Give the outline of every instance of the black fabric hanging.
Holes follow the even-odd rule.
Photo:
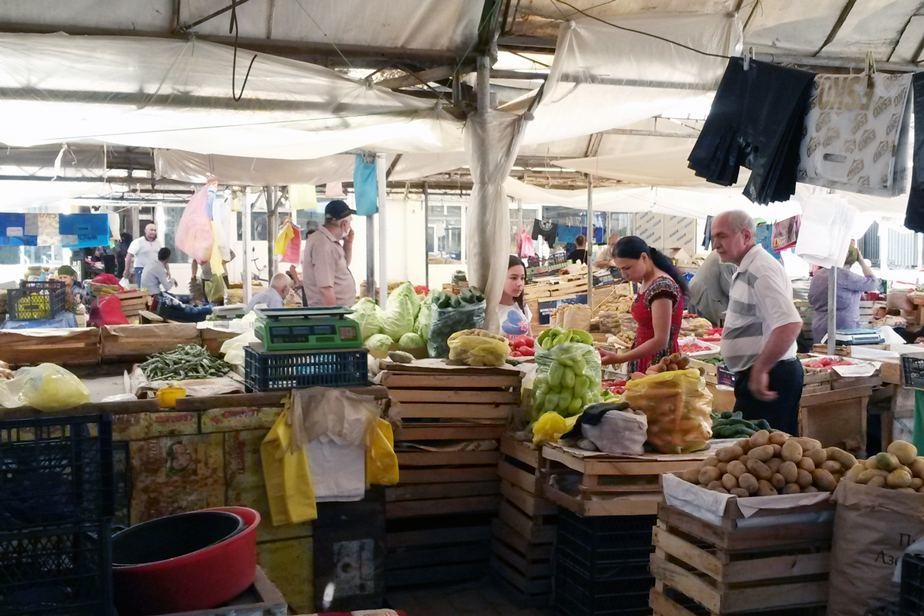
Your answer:
[[[532,239],[537,239],[541,236],[544,238],[549,247],[553,246],[557,237],[558,224],[553,222],[538,219],[534,219],[532,231]]]
[[[705,124],[688,159],[690,168],[709,182],[729,186],[737,181],[740,165],[751,169],[751,174],[743,193],[752,202],[764,204],[776,201],[787,201],[794,193],[804,119],[815,73],[750,60],[746,71],[743,58],[730,58]]]
[[[916,232],[924,232],[924,72],[917,72],[912,79],[913,92],[914,126],[913,165],[909,198],[906,211],[905,224],[907,228]]]
[[[704,235],[702,243],[702,247],[706,250],[710,250],[711,244],[712,243],[711,236],[711,227],[713,219],[713,216],[709,215],[706,218],[704,230]]]

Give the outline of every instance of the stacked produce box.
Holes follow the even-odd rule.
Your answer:
[[[501,481],[501,498],[498,516],[493,522],[492,567],[507,590],[523,605],[548,605],[552,586],[552,553],[558,509],[541,496],[539,451],[525,442],[518,441],[508,433],[501,440],[501,460],[497,470]]]
[[[400,472],[400,484],[386,489],[386,540],[387,546],[386,579],[389,588],[475,579],[483,576],[490,557],[491,520],[497,515],[500,489],[497,470],[500,458],[499,443],[509,418],[519,405],[521,372],[509,367],[494,368],[450,367],[440,360],[424,360],[409,364],[385,363],[380,383],[388,387],[393,417],[400,418],[401,424],[394,433]]]

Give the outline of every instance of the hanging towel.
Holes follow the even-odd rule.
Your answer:
[[[541,235],[549,247],[553,246],[557,238],[558,224],[550,221],[535,219],[534,220],[531,237],[534,240],[538,239]]]
[[[378,184],[377,180],[375,158],[357,154],[354,163],[354,181],[355,207],[358,216],[370,216],[378,213]]]
[[[805,121],[805,134],[801,142],[798,181],[830,188],[884,197],[894,197],[904,192],[907,172],[907,141],[910,128],[911,74],[888,74],[876,73],[857,75],[816,75]]]

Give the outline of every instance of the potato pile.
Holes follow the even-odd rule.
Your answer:
[[[651,366],[647,369],[646,374],[656,374],[660,373],[687,369],[689,365],[689,358],[679,353],[674,353],[663,358],[657,363]]]
[[[916,448],[913,444],[900,440],[890,444],[887,450],[857,464],[843,477],[847,481],[906,492],[913,492],[924,493],[924,457],[919,457]]]
[[[840,479],[858,465],[856,458],[844,450],[834,447],[822,448],[821,443],[814,439],[803,437],[792,437],[786,433],[761,430],[746,439],[741,439],[731,446],[720,449],[699,466],[683,473],[683,479],[711,490],[740,497],[832,491]]]

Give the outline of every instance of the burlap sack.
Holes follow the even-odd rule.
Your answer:
[[[828,614],[840,616],[863,616],[867,610],[899,596],[899,588],[892,581],[892,577],[905,549],[924,534],[924,494],[911,494],[842,481],[835,490],[834,497],[837,504],[834,529],[829,587]]]

